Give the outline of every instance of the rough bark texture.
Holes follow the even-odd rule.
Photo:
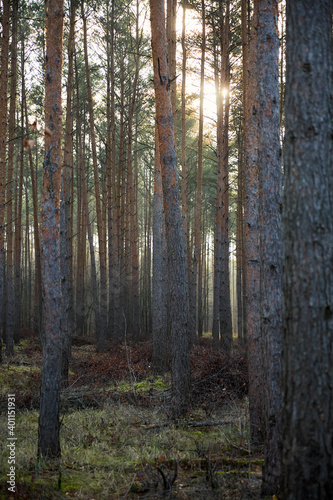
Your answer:
[[[168,266],[170,286],[170,311],[171,331],[170,335],[171,347],[171,374],[172,378],[171,395],[171,415],[176,418],[186,412],[190,403],[190,372],[188,326],[188,299],[186,285],[186,257],[184,241],[182,231],[182,221],[180,212],[178,178],[174,138],[173,121],[169,88],[170,84],[167,61],[164,13],[164,0],[150,0],[151,16],[152,44],[153,57],[156,115],[159,139],[166,231],[166,236],[168,256]]]
[[[46,123],[44,171],[42,209],[42,254],[43,288],[43,354],[40,409],[38,435],[38,456],[46,456],[52,458],[60,457],[59,422],[59,412],[62,346],[61,329],[61,290],[60,257],[60,208],[61,162],[62,118],[61,89],[62,65],[63,19],[64,11],[63,0],[54,0],[47,3],[46,22],[46,76],[45,117]]]
[[[1,43],[1,64],[0,87],[0,336],[2,335],[4,323],[4,308],[5,302],[4,298],[5,282],[5,209],[6,175],[6,142],[7,120],[7,107],[8,99],[7,95],[8,75],[9,34],[10,14],[10,0],[3,0],[2,32]],[[1,341],[0,339],[0,361],[1,359]]]
[[[332,0],[320,0],[313,2],[303,0],[289,1],[287,3],[287,63],[286,98],[285,181],[283,222],[284,262],[284,325],[283,348],[283,392],[284,396],[281,487],[284,499],[332,499],[333,483],[333,374],[332,365],[333,331],[333,177],[332,160],[333,156],[332,55]]]
[[[154,370],[159,373],[163,373],[167,370],[168,364],[168,359],[166,355],[167,343],[167,299],[164,291],[168,289],[167,270],[167,264],[165,258],[165,230],[163,204],[163,197],[162,182],[158,136],[156,126],[156,139],[154,185],[153,214],[153,259],[152,320],[153,352],[152,357]]]
[[[229,111],[230,107],[229,88],[230,73],[229,64],[229,26],[230,4],[229,0],[227,0],[224,20],[223,22],[222,3],[220,1],[220,26],[221,30],[220,34],[221,46],[221,90],[224,95],[223,110],[222,141],[219,159],[221,163],[222,173],[222,190],[221,194],[222,198],[221,215],[221,241],[220,284],[220,330],[221,344],[224,350],[230,353],[233,340],[232,327],[229,262],[229,137]]]
[[[280,134],[279,97],[279,41],[277,24],[278,18],[278,0],[258,0],[257,65],[259,78],[258,85],[259,151],[260,245],[261,268],[260,285],[260,301],[261,335],[263,346],[263,356],[264,378],[262,382],[265,389],[265,463],[263,471],[262,495],[272,495],[278,491],[280,472],[281,401],[281,353],[282,331],[282,280],[281,201],[282,176]]]
[[[169,67],[170,89],[171,104],[173,117],[174,129],[175,146],[177,150],[177,92],[176,69],[176,59],[177,37],[176,32],[177,10],[177,0],[167,0],[167,43],[168,59]]]
[[[257,16],[258,0],[254,5],[253,23],[247,63],[247,83],[244,116],[245,183],[245,248],[246,270],[245,280],[246,294],[246,317],[247,347],[249,379],[250,429],[252,443],[263,442],[264,422],[264,397],[263,382],[262,349],[260,333],[260,264],[259,241],[259,189],[258,166],[258,143],[259,139],[258,124],[258,106],[257,83],[258,79],[256,62],[258,21]]]

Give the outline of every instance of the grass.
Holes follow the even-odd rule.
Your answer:
[[[85,500],[133,498],[163,498],[166,481],[171,483],[175,469],[178,465],[178,473],[170,494],[172,498],[206,499],[213,498],[243,499],[259,498],[262,455],[249,455],[248,444],[248,406],[246,398],[230,397],[223,405],[214,405],[208,412],[207,406],[195,405],[186,420],[174,424],[168,421],[165,403],[169,385],[169,378],[140,372],[132,385],[125,373],[96,385],[85,385],[85,378],[81,377],[80,364],[73,363],[71,367],[76,384],[63,392],[63,399],[76,390],[80,395],[95,391],[97,407],[84,406],[78,409],[72,398],[64,407],[61,418],[61,462],[37,462],[38,412],[19,403],[16,415],[16,479],[18,491],[14,498],[64,499],[73,497]],[[6,404],[7,392],[15,390],[18,400],[24,401],[24,395],[38,391],[39,359],[25,359],[25,349],[31,348],[30,342],[26,342],[11,361],[0,369],[0,379],[4,384],[1,390],[1,408]],[[2,411],[0,419],[0,441],[1,457],[0,498],[6,498],[6,476],[8,468],[7,429],[6,412]],[[78,362],[93,357],[90,349],[75,348],[74,358]],[[192,427],[192,423],[207,420],[207,413],[210,420],[226,420],[229,424]],[[29,366],[17,364],[18,358],[33,363]]]

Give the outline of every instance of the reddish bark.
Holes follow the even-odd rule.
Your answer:
[[[175,418],[185,413],[190,405],[190,375],[189,352],[188,323],[188,300],[186,284],[186,257],[184,241],[182,231],[182,221],[180,212],[178,178],[174,137],[173,121],[169,89],[170,83],[167,60],[164,8],[163,0],[150,0],[155,95],[156,113],[159,140],[163,190],[169,277],[170,300],[171,346],[171,374],[172,378],[171,397],[171,413]]]

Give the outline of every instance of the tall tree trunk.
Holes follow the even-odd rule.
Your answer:
[[[257,72],[257,59],[256,55],[257,45],[258,13],[258,0],[254,4],[253,24],[251,34],[248,57],[246,65],[247,78],[244,117],[245,182],[245,248],[246,270],[245,280],[246,296],[246,315],[247,349],[249,376],[250,433],[252,444],[263,443],[265,422],[264,409],[264,395],[262,357],[262,349],[260,333],[260,265],[259,238],[259,189],[258,166],[258,143],[259,139],[258,124],[258,106],[257,83],[258,79]]]
[[[67,99],[64,152],[62,176],[62,193],[60,227],[61,265],[62,303],[63,310],[62,317],[63,351],[62,360],[62,376],[63,382],[66,386],[68,382],[68,369],[71,352],[71,338],[73,330],[74,321],[73,314],[74,309],[73,298],[72,254],[71,211],[71,207],[73,156],[73,113],[72,109],[73,79],[74,73],[73,69],[74,53],[75,4],[75,0],[71,0],[70,29],[68,44],[68,66]]]
[[[329,500],[332,496],[333,486],[333,379],[332,360],[333,338],[333,179],[332,159],[333,155],[333,135],[332,131],[333,115],[332,89],[333,85],[332,38],[332,0],[320,0],[314,3],[303,0],[293,1],[287,0],[287,51],[286,98],[285,179],[283,225],[284,263],[284,324],[283,347],[283,387],[284,399],[282,431],[282,460],[281,483],[283,498],[290,500],[313,499]]]
[[[28,147],[29,164],[32,187],[33,209],[34,231],[35,266],[35,291],[34,318],[35,328],[42,337],[42,282],[41,259],[41,246],[40,241],[39,218],[38,216],[40,211],[38,203],[37,177],[35,173],[32,151],[30,147]],[[15,291],[15,296],[16,310],[18,310],[20,298],[20,261],[19,248],[20,232],[15,230]],[[29,128],[27,105],[25,92],[24,61],[25,55],[24,44],[24,40],[22,40],[22,60],[21,64],[22,70],[22,106],[24,109],[26,132]],[[21,161],[23,165],[23,138],[22,141],[22,148]],[[27,139],[29,140],[29,135],[26,135]],[[36,149],[37,151],[37,144],[35,144]],[[22,123],[22,130],[23,128],[23,121]],[[17,219],[17,213],[15,218]]]
[[[261,261],[260,294],[261,337],[263,345],[263,357],[264,377],[261,382],[265,389],[265,463],[263,471],[262,495],[272,495],[278,490],[280,474],[281,403],[281,353],[282,331],[282,280],[281,205],[282,174],[281,159],[279,101],[279,40],[277,24],[278,18],[278,0],[259,0],[258,4],[257,59],[259,105],[258,109],[259,127],[259,188],[260,206],[259,210],[260,224],[260,253]]]
[[[83,336],[85,324],[85,279],[86,247],[86,231],[85,210],[83,204],[83,189],[81,179],[81,171],[82,155],[84,158],[84,153],[83,146],[85,142],[84,135],[82,141],[80,136],[81,132],[80,102],[78,80],[78,72],[76,56],[75,57],[75,69],[76,91],[76,123],[77,133],[76,148],[79,153],[79,157],[77,161],[77,196],[78,200],[77,207],[77,263],[76,286],[76,333]]]
[[[3,332],[4,310],[5,302],[4,298],[5,286],[5,210],[6,176],[6,153],[7,131],[7,109],[8,97],[7,93],[8,79],[8,66],[9,44],[10,12],[10,0],[3,0],[2,30],[1,45],[1,63],[0,86],[0,337]],[[2,345],[0,339],[0,363],[2,360]]]
[[[206,34],[205,4],[204,0],[201,3],[202,15],[202,33],[201,56],[200,96],[199,121],[198,152],[197,181],[196,203],[195,222],[195,243],[193,268],[195,285],[194,292],[196,297],[195,304],[197,311],[197,318],[195,332],[197,331],[200,338],[203,332],[202,317],[202,274],[201,243],[202,229],[201,225],[202,199],[202,175],[203,153],[203,117],[204,95],[205,71]]]
[[[178,172],[177,172],[173,122],[169,89],[170,80],[168,71],[164,11],[164,0],[151,0],[150,2],[155,96],[157,125],[158,129],[163,190],[167,248],[168,252],[168,268],[170,284],[171,356],[171,374],[172,378],[171,393],[171,413],[174,418],[183,415],[188,409],[191,397],[188,322],[188,296],[186,286],[186,257],[184,241],[182,231],[182,222],[179,201]]]
[[[112,2],[111,11],[111,20],[108,19],[107,47],[108,59],[107,86],[107,157],[106,161],[107,165],[108,181],[108,245],[109,267],[109,309],[108,324],[113,338],[118,338],[118,323],[116,320],[116,312],[119,308],[119,304],[116,303],[117,295],[116,291],[118,263],[117,226],[116,195],[117,197],[116,182],[116,149],[115,126],[115,97],[114,46],[114,2]]]
[[[46,122],[45,135],[45,149],[42,209],[42,250],[43,284],[43,349],[42,372],[38,434],[38,457],[56,458],[60,457],[59,419],[62,343],[61,332],[61,284],[60,261],[60,199],[61,177],[62,107],[61,97],[63,26],[64,5],[62,0],[55,0],[47,3],[46,20],[46,73],[45,118]]]
[[[88,59],[87,32],[86,17],[84,13],[84,1],[81,5],[83,23],[84,45],[85,66],[88,96],[89,118],[92,153],[94,176],[94,182],[96,205],[97,224],[99,247],[100,273],[100,303],[102,307],[100,307],[100,318],[99,323],[100,327],[100,331],[97,331],[97,344],[98,351],[103,351],[105,346],[107,313],[106,309],[107,303],[106,259],[106,244],[105,235],[103,229],[102,212],[101,207],[99,174],[97,160],[97,152],[95,132],[94,112],[90,76],[90,72]]]
[[[17,82],[17,32],[18,10],[18,0],[13,0],[12,5],[12,31],[11,54],[11,72],[10,95],[9,128],[8,159],[7,184],[7,224],[6,228],[7,236],[7,300],[6,323],[6,351],[11,357],[14,353],[15,308],[14,291],[13,260],[13,167],[14,161],[15,129],[15,121]]]
[[[219,69],[217,47],[215,43],[214,48],[214,66],[215,86],[216,96],[217,118],[217,128],[216,132],[217,136],[217,185],[214,234],[214,270],[213,293],[213,321],[212,328],[213,344],[216,349],[219,345],[220,323],[220,295],[221,277],[222,255],[222,214],[223,192],[222,162],[223,158],[222,153],[223,127],[223,105],[219,75]]]
[[[220,329],[221,343],[226,352],[230,352],[232,347],[232,324],[231,309],[230,288],[229,257],[229,162],[229,142],[228,138],[229,128],[229,109],[230,105],[229,90],[229,77],[230,73],[229,66],[229,19],[230,1],[226,0],[226,6],[225,19],[223,24],[222,2],[220,1],[220,20],[221,31],[220,35],[221,43],[221,90],[224,95],[223,112],[222,141],[222,148],[220,161],[222,161],[222,217],[221,240],[221,257],[220,280]]]

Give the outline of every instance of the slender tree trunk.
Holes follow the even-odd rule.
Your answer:
[[[43,277],[43,350],[40,410],[38,433],[38,457],[60,458],[59,417],[62,346],[61,327],[61,284],[60,261],[60,198],[61,176],[62,108],[61,98],[63,23],[64,8],[63,0],[55,0],[47,3],[46,20],[46,75],[45,118],[46,122],[45,135],[45,150],[43,188],[42,217],[42,255]]]
[[[232,331],[231,303],[230,294],[229,252],[229,166],[228,162],[229,156],[229,142],[228,138],[229,128],[229,109],[230,105],[229,90],[229,17],[230,1],[226,0],[226,10],[224,24],[222,21],[222,4],[220,1],[220,7],[221,25],[222,31],[220,35],[221,39],[221,88],[222,92],[225,96],[223,106],[222,146],[221,154],[222,168],[222,217],[221,240],[221,257],[220,280],[220,329],[221,343],[226,352],[231,352],[233,338]]]
[[[15,120],[17,83],[17,31],[18,9],[18,0],[13,0],[12,5],[12,31],[11,54],[11,71],[10,94],[9,129],[8,158],[7,185],[7,224],[6,228],[7,238],[7,300],[6,323],[6,354],[12,356],[14,353],[15,310],[14,290],[13,261],[13,181],[13,175],[15,135]]]
[[[284,273],[283,391],[284,397],[282,432],[282,459],[281,486],[283,498],[288,500],[315,499],[328,500],[333,496],[333,382],[332,358],[333,340],[333,173],[332,165],[333,151],[333,113],[332,90],[333,86],[332,37],[332,1],[320,0],[314,3],[303,0],[293,1],[287,0],[287,60],[285,117],[286,121],[284,211],[283,215]]]
[[[85,272],[86,250],[86,227],[83,203],[83,191],[81,179],[81,165],[82,159],[79,155],[77,162],[77,196],[78,200],[77,205],[77,263],[76,286],[76,333],[79,335],[83,335],[84,331],[85,313],[85,283],[84,278]],[[78,88],[78,75],[76,57],[75,58],[75,67],[76,87],[77,91],[76,108],[77,140],[76,142],[77,150],[82,156],[83,154],[80,135],[81,131],[79,124],[81,125],[80,110],[80,102]]]
[[[237,203],[236,226],[236,290],[237,312],[237,328],[239,345],[244,346],[245,337],[244,339],[243,322],[244,320],[243,313],[243,241],[242,234],[243,236],[243,152],[242,129],[240,129],[237,134],[238,156],[238,166],[237,189]]]
[[[41,253],[39,222],[39,216],[40,209],[38,204],[37,183],[31,148],[28,147],[29,164],[32,187],[33,209],[34,231],[35,266],[35,293],[34,316],[35,330],[37,330],[42,338],[42,298]],[[15,272],[16,280],[15,289],[17,289],[15,302],[16,304],[15,308],[18,310],[20,298],[20,257],[18,253],[20,235],[19,231],[15,231],[15,264],[16,268]],[[22,95],[22,106],[24,110],[26,130],[27,132],[29,127],[27,105],[25,92],[24,61],[25,54],[24,45],[24,40],[22,40]],[[23,164],[23,139],[22,142],[22,148],[21,161]],[[26,139],[30,140],[28,134]],[[33,146],[37,148],[37,143]]]
[[[171,354],[171,373],[172,377],[171,396],[171,413],[175,418],[184,414],[188,409],[190,402],[190,372],[188,326],[188,299],[186,285],[186,257],[179,202],[178,174],[176,164],[173,123],[169,90],[169,78],[166,48],[166,40],[164,18],[164,0],[150,0],[155,96],[157,125],[158,129],[163,189],[163,193],[168,257],[168,268],[170,284]]]
[[[62,376],[63,382],[66,386],[68,382],[68,368],[71,351],[71,340],[74,322],[73,313],[74,309],[73,298],[72,253],[71,212],[71,206],[73,158],[73,118],[72,103],[74,71],[73,72],[74,50],[75,6],[75,0],[71,2],[70,27],[68,46],[68,65],[67,98],[64,152],[62,176],[62,193],[60,227],[61,265],[62,303],[63,308],[62,321],[63,348],[62,363]]]
[[[100,331],[97,331],[97,335],[98,351],[103,351],[105,346],[107,313],[106,309],[107,305],[107,292],[106,269],[106,244],[105,235],[103,229],[102,213],[100,197],[99,172],[98,171],[96,142],[93,105],[88,57],[87,36],[86,18],[84,12],[84,4],[83,1],[81,5],[83,24],[84,43],[85,65],[88,96],[89,118],[90,130],[94,176],[94,181],[96,205],[97,224],[99,247],[100,271],[100,281],[101,285],[100,302],[102,307],[100,309],[100,318],[99,322],[100,326]]]
[[[0,336],[4,331],[4,307],[6,303],[4,299],[5,285],[5,211],[6,175],[6,152],[7,130],[7,109],[8,97],[7,93],[8,79],[8,66],[9,44],[10,12],[10,0],[3,0],[2,30],[1,45],[1,63],[0,86]],[[0,341],[0,363],[2,360],[2,346]]]
[[[195,284],[194,292],[197,299],[195,301],[197,309],[197,317],[195,333],[198,332],[198,337],[202,336],[202,331],[203,327],[202,322],[202,276],[201,243],[202,229],[201,225],[202,199],[202,175],[203,153],[203,118],[204,96],[205,70],[206,35],[205,3],[204,0],[201,1],[202,16],[202,33],[201,56],[200,98],[199,121],[198,154],[197,179],[196,207],[195,218],[195,244],[193,268]]]
[[[222,221],[223,189],[223,151],[222,147],[223,139],[223,110],[222,91],[219,76],[219,69],[217,49],[215,44],[214,51],[214,64],[215,84],[216,96],[217,118],[217,180],[216,209],[214,235],[214,272],[213,295],[213,322],[212,329],[213,343],[215,348],[219,347],[220,324],[220,299],[222,259]]]

